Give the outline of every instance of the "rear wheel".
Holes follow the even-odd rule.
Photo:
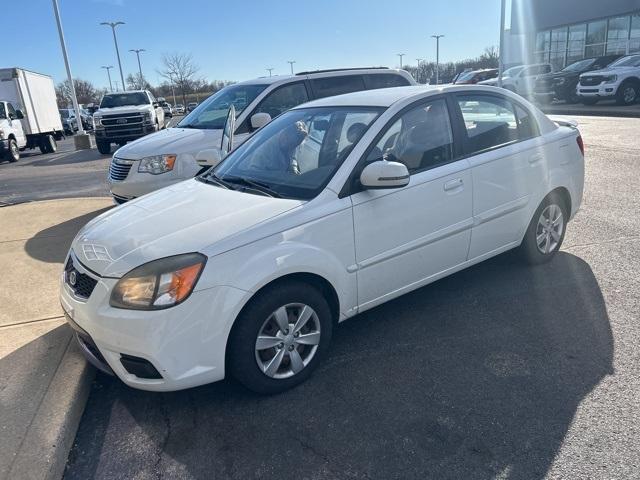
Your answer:
[[[616,103],[619,105],[625,105],[623,106],[631,105],[637,102],[640,92],[639,85],[637,82],[627,81],[622,84],[618,89],[616,96]]]
[[[550,261],[556,254],[559,250],[564,239],[569,213],[563,199],[557,193],[552,193],[545,198],[536,211],[528,227],[520,247],[520,253],[527,262],[531,264],[540,264]]]
[[[8,146],[7,157],[10,163],[11,162],[17,162],[20,158],[20,153],[19,148],[15,139],[11,138],[8,142]]]
[[[293,283],[278,284],[277,288],[270,288],[258,294],[245,308],[239,316],[233,328],[227,348],[227,362],[231,375],[249,389],[262,394],[271,394],[281,392],[294,387],[308,378],[321,360],[329,346],[332,334],[333,321],[328,303],[320,292],[309,284]]]
[[[57,151],[57,143],[55,139],[52,135],[46,135],[40,142],[39,148],[42,154],[53,153]]]
[[[110,154],[111,150],[111,146],[110,142],[100,141],[102,140],[97,140],[96,143],[97,148],[99,152],[100,153],[104,155],[109,154]]]

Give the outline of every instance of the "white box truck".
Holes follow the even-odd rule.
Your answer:
[[[17,68],[5,68],[0,70],[0,156],[12,162],[19,160],[21,150],[39,148],[42,153],[51,153],[56,151],[57,147],[56,140],[63,138],[63,129],[57,105],[53,79],[49,76]]]

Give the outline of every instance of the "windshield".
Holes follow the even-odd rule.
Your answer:
[[[620,59],[609,66],[613,67],[636,67],[640,66],[640,55],[635,55],[631,56],[627,56]]]
[[[124,106],[139,105],[150,104],[149,100],[147,96],[144,92],[134,92],[130,93],[108,94],[103,97],[99,108],[111,108]]]
[[[523,65],[519,66],[511,67],[503,72],[503,78],[512,77],[513,77],[519,74],[520,72],[524,67]]]
[[[460,74],[460,76],[456,79],[455,83],[457,83],[470,80],[471,79],[472,79],[475,74],[475,72],[471,71],[469,72]]]
[[[595,61],[594,59],[586,59],[574,63],[569,65],[562,70],[562,72],[578,72],[583,71],[588,68],[592,66]]]
[[[268,85],[233,85],[226,87],[207,99],[184,118],[176,127],[203,129],[222,129],[224,125],[229,107],[233,104],[238,116]]]
[[[253,183],[262,185],[275,196],[308,200],[319,194],[361,138],[383,109],[364,107],[322,107],[293,110],[283,114],[261,129],[251,138],[235,150],[216,168],[203,175],[203,181],[218,179],[233,186]]]

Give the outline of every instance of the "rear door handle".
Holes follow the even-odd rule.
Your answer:
[[[529,162],[530,164],[534,164],[538,163],[543,160],[543,155],[538,153],[539,154],[534,154],[529,157]]]
[[[457,178],[446,182],[443,187],[445,191],[450,191],[454,190],[459,189],[464,186],[463,185],[463,181],[461,178]]]

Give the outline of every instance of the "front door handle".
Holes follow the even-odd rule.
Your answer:
[[[529,157],[529,162],[530,164],[534,164],[538,163],[543,160],[543,155],[539,153],[535,154],[534,154]]]
[[[446,182],[443,187],[445,192],[446,191],[451,191],[462,188],[464,184],[463,180],[461,178],[457,178]]]

